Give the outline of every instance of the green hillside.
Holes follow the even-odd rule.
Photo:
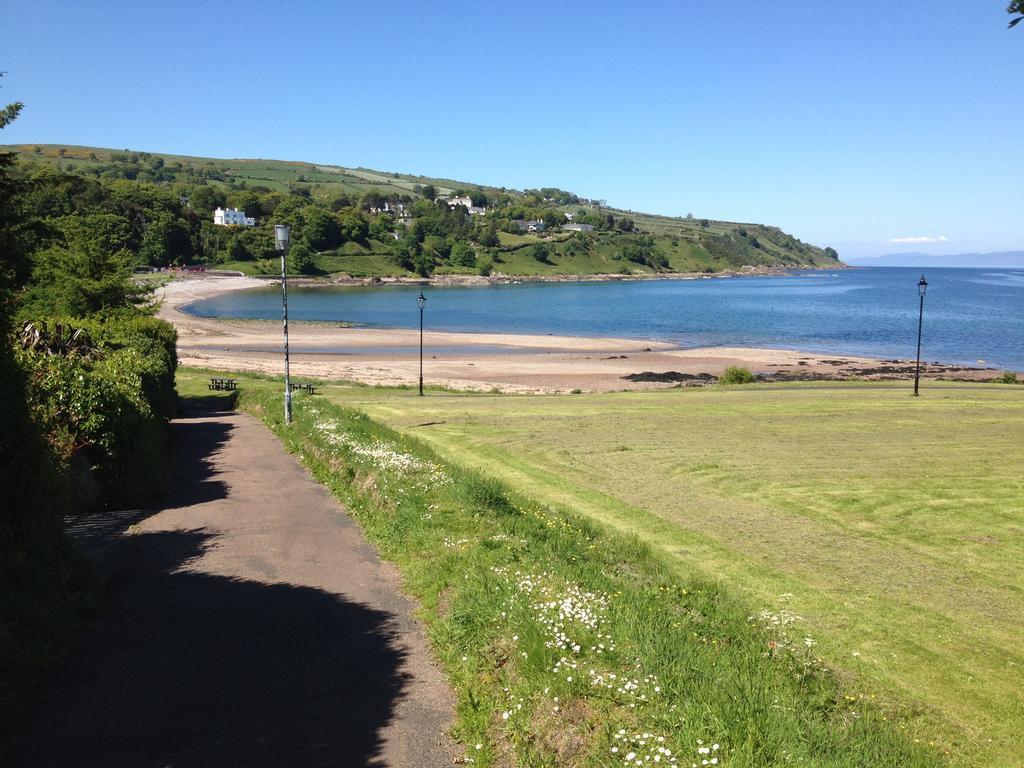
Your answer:
[[[134,232],[124,240],[139,267],[198,263],[256,274],[274,271],[271,224],[283,222],[293,225],[293,268],[308,275],[346,274],[358,276],[469,274],[474,275],[546,276],[607,274],[640,275],[842,266],[835,251],[806,244],[778,228],[760,224],[652,215],[610,208],[560,189],[510,190],[454,180],[302,162],[258,159],[220,159],[76,146],[22,144],[6,147],[20,154],[22,172],[53,188],[53,195],[64,198],[57,206],[48,198],[38,215],[123,212],[119,199],[132,198]],[[255,227],[215,227],[211,212],[217,206],[234,206],[257,220]],[[448,208],[446,198],[467,197],[487,213],[469,216],[465,208]],[[544,221],[543,232],[526,232],[523,221]],[[561,228],[566,224],[585,224],[589,231],[575,232]]]

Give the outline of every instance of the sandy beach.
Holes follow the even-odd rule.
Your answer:
[[[701,385],[722,373],[726,367],[736,365],[779,379],[907,379],[913,377],[913,362],[834,355],[817,355],[793,350],[732,347],[681,349],[669,344],[626,339],[506,334],[452,333],[427,329],[424,336],[424,376],[427,383],[456,389],[525,392],[606,391]],[[277,374],[283,372],[281,322],[197,318],[180,310],[183,305],[218,294],[266,285],[265,281],[244,277],[202,277],[175,279],[158,289],[159,315],[177,327],[179,363],[183,366]],[[418,378],[418,331],[410,329],[374,329],[345,327],[341,324],[291,322],[289,327],[292,376],[383,385],[414,385]],[[924,375],[935,378],[974,380],[993,378],[994,370],[940,365],[923,366]]]

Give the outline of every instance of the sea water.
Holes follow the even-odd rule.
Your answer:
[[[344,321],[368,327],[415,328],[420,323],[416,297],[422,288],[427,298],[424,319],[427,330],[616,337],[670,342],[685,347],[726,345],[787,348],[822,353],[912,359],[916,351],[920,268],[877,267],[797,272],[790,275],[735,277],[706,279],[539,283],[533,282],[468,287],[402,286],[362,287],[290,287],[289,316],[296,320]],[[935,268],[924,270],[929,284],[924,301],[923,360],[1024,370],[1024,270]],[[225,294],[190,304],[185,311],[205,317],[278,319],[281,314],[280,288],[269,287]]]

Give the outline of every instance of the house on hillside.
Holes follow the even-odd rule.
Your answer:
[[[591,232],[596,229],[593,225],[582,223],[569,223],[561,226],[561,230],[580,232]]]
[[[456,197],[450,198],[446,201],[448,206],[451,208],[461,205],[468,209],[473,206],[471,197],[466,196]]]
[[[214,224],[220,226],[255,226],[256,222],[255,217],[247,217],[243,211],[231,208],[223,209],[219,207],[213,213]]]
[[[521,231],[532,232],[542,232],[545,228],[545,223],[541,220],[512,220],[510,223]]]
[[[371,206],[368,210],[369,213],[376,214],[386,213],[394,216],[401,217],[405,216],[406,212],[406,205],[402,203],[394,203],[386,201],[380,206]]]

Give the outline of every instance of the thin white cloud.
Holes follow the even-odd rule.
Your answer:
[[[911,236],[907,237],[902,237],[890,238],[888,242],[896,244],[914,244],[937,243],[946,243],[950,240],[945,236]]]

